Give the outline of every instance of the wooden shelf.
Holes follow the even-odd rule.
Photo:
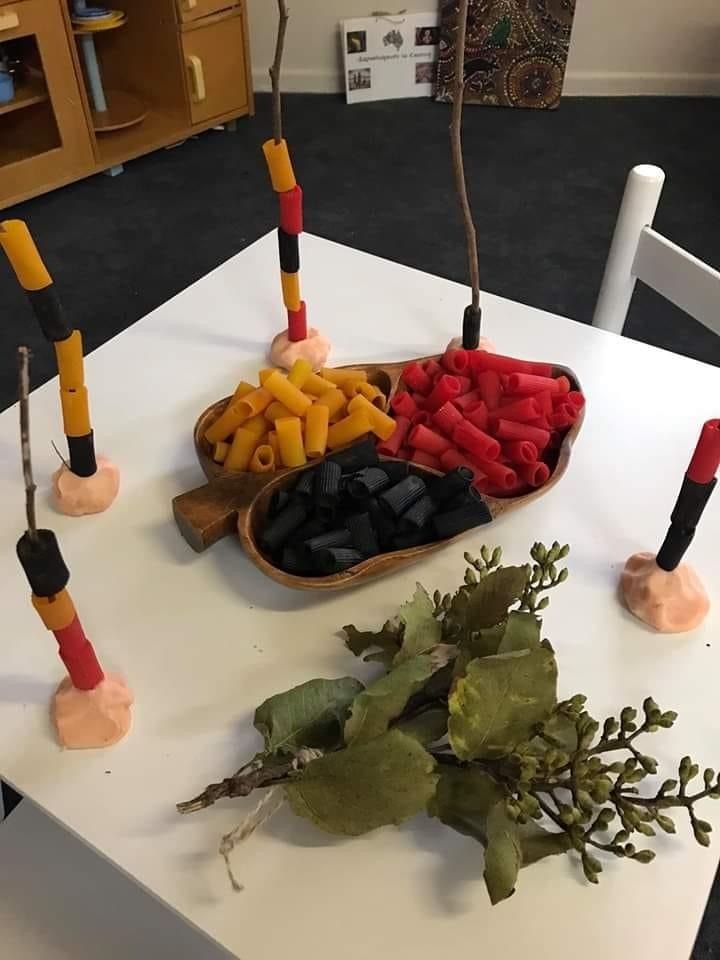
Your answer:
[[[108,110],[104,112],[92,111],[93,126],[96,133],[110,133],[121,130],[139,123],[147,116],[147,109],[141,100],[134,95],[123,91],[105,91]]]
[[[29,80],[19,84],[16,88],[14,99],[8,103],[0,104],[0,116],[12,112],[16,110],[46,101],[48,99],[48,95],[43,83],[33,77]]]

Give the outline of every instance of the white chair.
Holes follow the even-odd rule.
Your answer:
[[[638,165],[631,170],[627,180],[601,287],[592,321],[593,325],[618,334],[622,333],[635,285],[638,278],[714,332],[720,335],[720,273],[652,229],[652,225],[665,179],[663,170],[653,165]]]

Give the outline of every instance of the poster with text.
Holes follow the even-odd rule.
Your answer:
[[[436,12],[357,18],[343,21],[341,25],[347,102],[352,103],[390,99],[434,96],[439,39],[439,16]]]

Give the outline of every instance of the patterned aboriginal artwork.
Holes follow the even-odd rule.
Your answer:
[[[465,57],[466,101],[487,105],[547,109],[557,108],[560,100],[568,53],[576,0],[470,0]],[[444,0],[441,5],[442,12],[438,75],[437,99],[446,102],[452,101],[458,7],[458,0]]]

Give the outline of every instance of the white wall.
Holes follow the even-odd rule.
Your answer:
[[[720,94],[720,0],[578,0],[565,89],[567,95],[698,94]],[[379,0],[290,0],[290,19],[283,68],[283,88],[288,91],[333,92],[342,89],[342,78],[338,24],[341,19],[368,15],[373,9],[402,8],[419,12],[434,8],[433,0],[404,0],[386,4]],[[277,13],[275,0],[247,0],[250,21],[253,71],[257,91],[269,90],[267,70],[273,55]]]

